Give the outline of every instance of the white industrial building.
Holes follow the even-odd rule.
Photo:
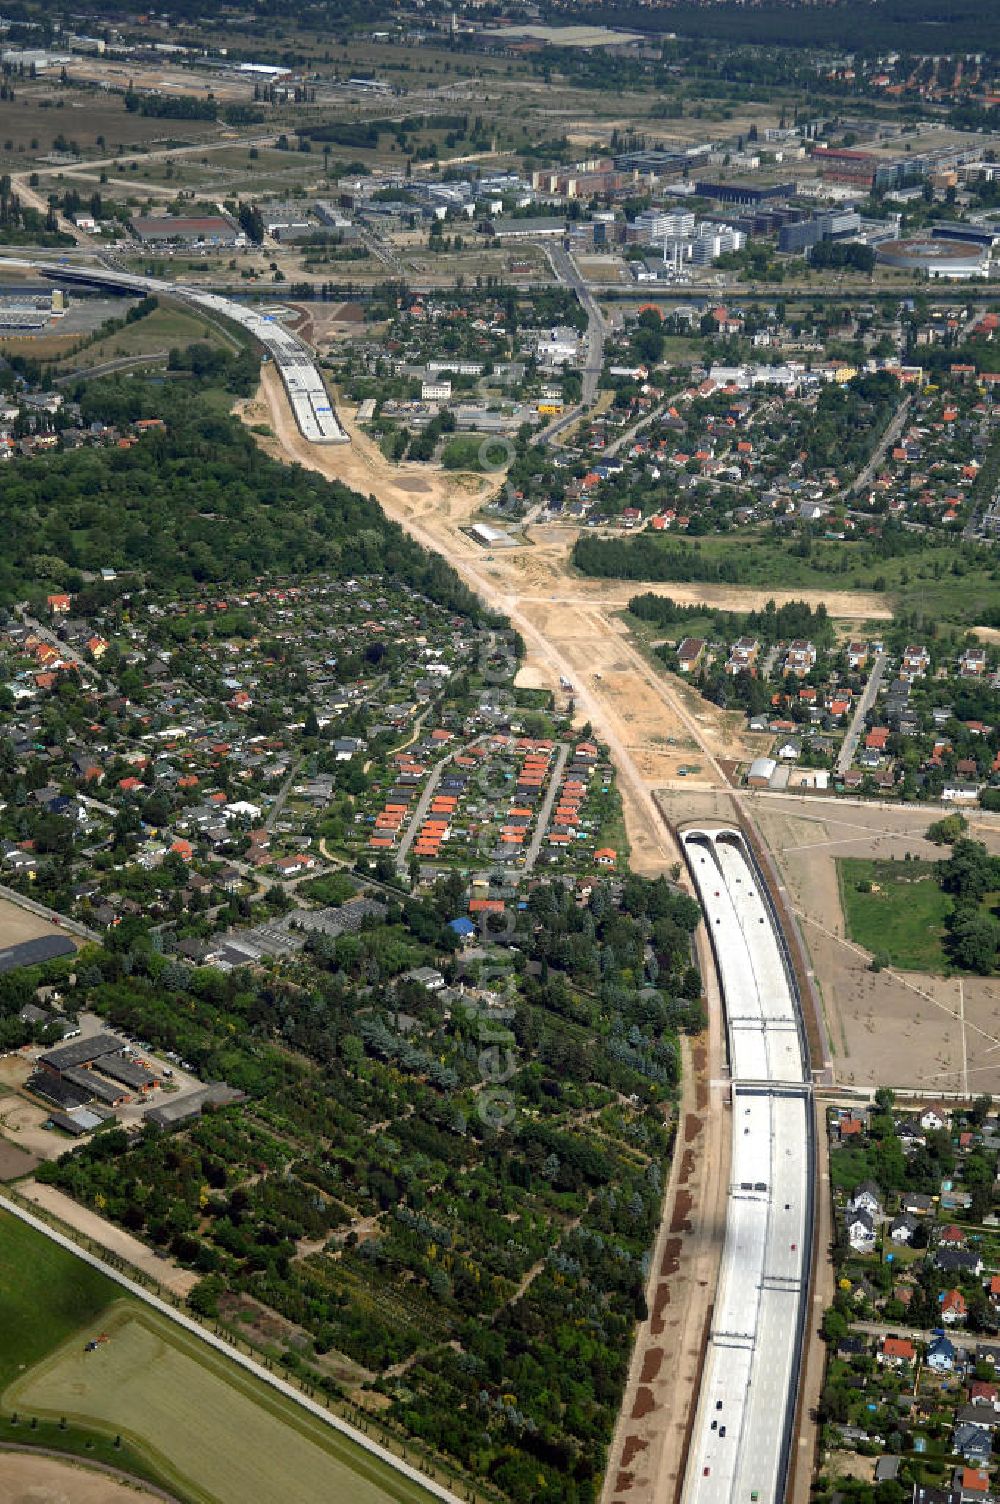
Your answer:
[[[729,225],[701,222],[691,243],[690,260],[696,265],[709,265],[721,255],[740,250],[745,246],[747,237],[743,231]]]
[[[580,355],[580,336],[574,328],[563,326],[557,326],[552,329],[540,332],[536,339],[536,351],[539,363],[542,367],[554,368],[577,363]]]
[[[452,395],[452,383],[448,380],[432,379],[423,381],[421,387],[421,401],[448,401]]]
[[[696,224],[696,218],[693,212],[681,210],[667,211],[650,208],[637,215],[634,222],[634,227],[639,243],[660,244],[667,240],[694,238]]]
[[[686,264],[707,265],[723,254],[741,249],[746,243],[746,233],[726,223],[697,220],[693,212],[681,210],[668,211],[649,209],[641,212],[629,226],[629,240],[635,244],[648,244],[661,250],[664,262],[679,268]]]

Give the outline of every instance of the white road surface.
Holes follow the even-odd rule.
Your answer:
[[[309,442],[325,444],[349,443],[349,436],[340,423],[320,371],[310,350],[297,336],[272,317],[255,308],[213,293],[156,278],[110,270],[105,267],[46,261],[25,261],[3,258],[10,264],[29,267],[63,281],[80,282],[132,291],[145,295],[161,294],[189,303],[226,318],[244,328],[260,344],[279,370],[300,431]]]
[[[684,831],[683,841],[711,935],[725,1004],[732,1089],[733,1132],[731,1178],[724,1246],[712,1326],[685,1479],[684,1504],[730,1504],[731,1500],[779,1504],[784,1496],[797,1392],[801,1335],[809,1275],[812,1214],[809,1183],[812,1122],[807,1066],[794,996],[771,913],[741,834],[733,828]]]

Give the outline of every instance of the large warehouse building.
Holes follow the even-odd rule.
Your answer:
[[[58,935],[45,935],[4,948],[0,950],[0,974],[20,968],[40,965],[52,960],[73,954],[76,948],[72,940],[65,934]]]
[[[225,247],[234,247],[246,244],[246,235],[228,215],[190,216],[135,216],[131,223],[136,238],[144,245],[169,245]]]

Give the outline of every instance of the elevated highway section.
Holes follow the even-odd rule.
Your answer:
[[[814,1138],[808,1058],[795,980],[772,901],[741,831],[731,827],[683,830],[680,838],[705,913],[724,1000],[732,1098],[732,1159],[722,1260],[683,1490],[684,1504],[780,1504],[786,1494],[812,1257]]]
[[[297,424],[304,438],[316,444],[349,444],[350,438],[338,419],[318,365],[306,344],[273,317],[222,295],[162,279],[109,269],[101,265],[90,266],[50,261],[20,261],[4,258],[9,263],[29,267],[54,280],[71,284],[82,284],[144,295],[168,296],[230,321],[247,332],[274,363],[282,378]]]

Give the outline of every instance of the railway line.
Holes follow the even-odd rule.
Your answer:
[[[699,894],[714,953],[725,1008],[733,1122],[729,1196],[721,1268],[683,1487],[683,1504],[779,1504],[786,1498],[811,1271],[815,1149],[808,1053],[794,973],[771,897],[741,831],[731,827],[698,827],[681,831],[681,844]]]

